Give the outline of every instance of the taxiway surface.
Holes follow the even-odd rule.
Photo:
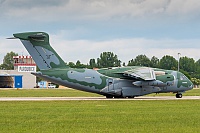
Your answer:
[[[200,100],[200,96],[184,96],[181,98],[175,98],[175,96],[156,96],[152,97],[148,96],[140,96],[142,97],[128,98],[112,98],[108,99],[105,97],[0,97],[0,101],[62,101],[79,100],[98,100],[96,101],[101,100]]]

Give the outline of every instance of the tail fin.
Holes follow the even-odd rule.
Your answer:
[[[19,33],[13,34],[14,37],[19,38],[25,47],[36,63],[39,68],[39,69],[44,70],[53,68],[57,68],[68,67],[65,63],[55,51],[50,45],[49,42],[49,36],[47,33],[43,32],[28,32],[24,33]]]

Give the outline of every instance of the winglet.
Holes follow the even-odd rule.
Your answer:
[[[27,32],[23,33],[17,33],[12,35],[16,38],[18,38],[22,40],[27,40],[42,41],[49,42],[49,35],[47,33],[43,32]]]

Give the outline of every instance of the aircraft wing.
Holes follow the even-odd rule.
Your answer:
[[[147,81],[156,80],[154,70],[152,68],[146,67],[138,67],[136,68],[131,69],[123,72],[125,73],[122,75],[136,79],[141,80]]]

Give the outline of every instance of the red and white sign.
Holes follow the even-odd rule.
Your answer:
[[[13,56],[13,58],[23,58],[21,59],[33,58],[30,56]]]

